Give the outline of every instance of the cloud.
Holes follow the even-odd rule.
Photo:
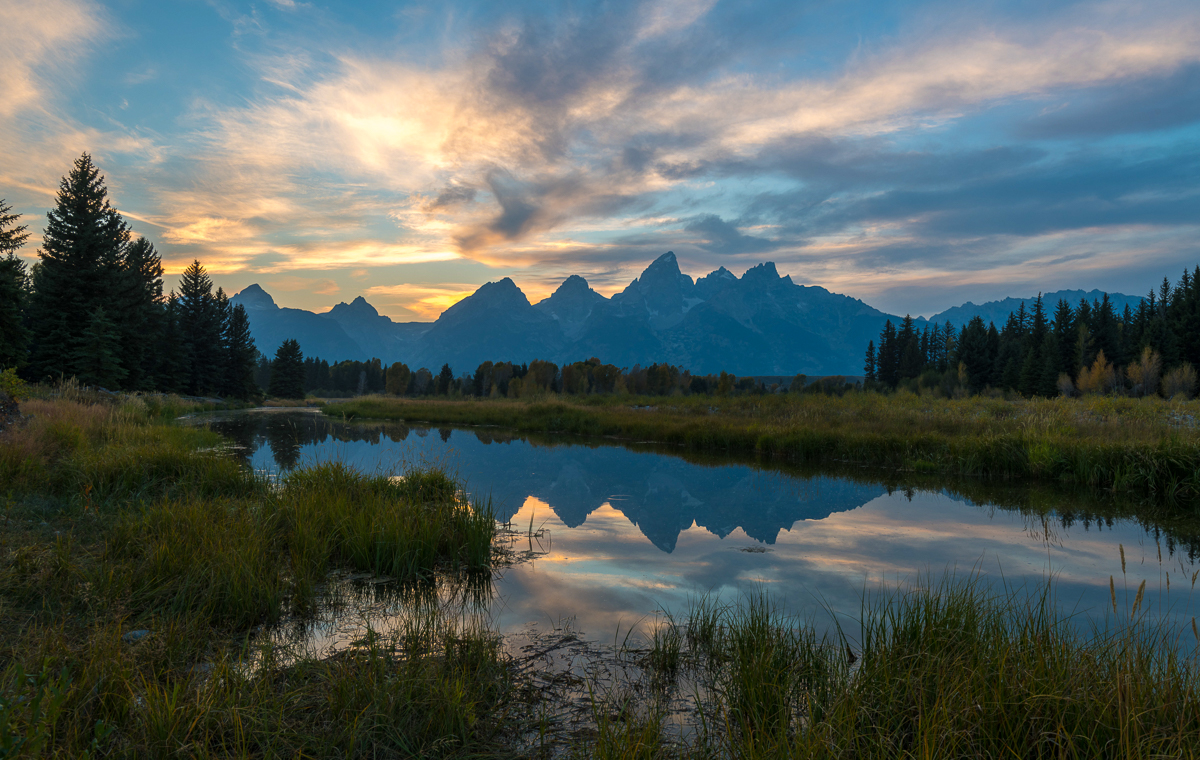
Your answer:
[[[1193,124],[1199,116],[1200,10],[1187,3],[1084,3],[1014,21],[977,8],[943,20],[928,10],[815,66],[804,62],[824,36],[795,23],[805,11],[786,3],[735,8],[705,0],[629,1],[526,17],[500,12],[428,44],[429,55],[286,34],[221,6],[227,19],[257,36],[238,40],[261,85],[220,102],[196,98],[169,138],[123,127],[79,125],[58,107],[38,112],[35,130],[0,115],[5,143],[34,149],[38,159],[0,158],[0,180],[47,188],[80,147],[98,144],[146,185],[131,213],[154,226],[170,266],[199,255],[213,272],[334,269],[467,258],[541,279],[580,268],[597,272],[599,288],[617,287],[666,249],[697,270],[771,258],[833,283],[854,282],[860,294],[878,277],[894,284],[946,272],[1005,267],[1030,250],[1024,243],[1111,227],[1145,232],[1188,224],[1198,208],[1189,188],[1195,150],[1184,143],[1154,152],[1091,142]],[[56,102],[69,71],[80,51],[114,31],[96,5],[61,1],[14,15],[34,43],[0,71],[13,103]]]
[[[274,289],[287,292],[305,291],[323,295],[332,295],[340,292],[341,288],[336,282],[330,279],[309,278],[296,276],[286,276],[269,280],[268,285]]]

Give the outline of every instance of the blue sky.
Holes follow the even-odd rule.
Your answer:
[[[1138,293],[1200,261],[1200,4],[1193,2],[722,2],[718,1],[345,3],[299,2],[0,0],[0,194],[27,216],[36,244],[59,179],[83,150],[93,153],[123,214],[158,247],[172,276],[197,257],[230,293],[258,281],[284,305],[321,310],[360,294],[397,319],[428,319],[484,282],[511,275],[535,302],[576,272],[605,295],[621,289],[661,252],[674,249],[685,272],[698,276],[723,265],[736,273],[767,259],[799,283],[824,285],[895,313],[929,314],[959,303],[1072,287]]]

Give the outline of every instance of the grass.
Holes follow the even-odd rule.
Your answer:
[[[324,414],[351,419],[389,419],[438,423],[502,426],[522,431],[560,432],[672,444],[688,451],[750,454],[762,458],[821,465],[852,464],[894,468],[919,473],[1059,483],[1152,495],[1165,503],[1200,500],[1200,402],[1121,398],[1005,400],[981,397],[957,400],[918,396],[904,391],[889,395],[853,391],[841,397],[807,394],[728,397],[682,396],[646,399],[604,395],[560,401],[557,396],[539,401],[475,400],[451,401],[366,397],[324,407]]]
[[[782,614],[767,594],[753,594],[726,608],[702,601],[682,623],[667,622],[686,645],[679,657],[709,689],[701,707],[705,731],[689,746],[676,750],[661,734],[650,743],[643,732],[611,731],[599,739],[609,756],[780,758],[1135,758],[1194,757],[1200,754],[1200,697],[1196,629],[1174,632],[1163,622],[1151,622],[1141,609],[1141,592],[1129,608],[1119,611],[1115,591],[1111,617],[1096,628],[1059,611],[1049,587],[1029,595],[990,590],[977,579],[947,578],[918,587],[865,597],[856,647],[844,635],[820,636],[802,621]],[[664,662],[659,646],[670,638],[657,634],[648,661],[652,671]]]
[[[259,626],[311,614],[322,599],[322,585],[333,569],[381,574],[436,590],[438,574],[488,574],[495,523],[488,504],[465,502],[460,485],[436,469],[414,469],[399,477],[365,473],[336,462],[295,470],[274,482],[239,463],[212,432],[169,422],[198,407],[184,402],[147,403],[144,398],[103,399],[32,398],[21,405],[27,420],[0,435],[0,521],[0,628],[8,633],[0,646],[0,757],[85,756],[402,757],[488,755],[512,688],[507,662],[496,635],[433,604],[418,605],[409,626],[389,637],[370,635],[363,645],[325,660],[260,644]]]

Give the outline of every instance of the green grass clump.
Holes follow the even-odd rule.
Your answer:
[[[1030,480],[1151,494],[1170,503],[1200,499],[1200,401],[1118,398],[1005,400],[988,398],[948,399],[902,393],[851,392],[840,397],[811,394],[781,394],[731,397],[687,396],[652,398],[602,396],[540,401],[481,400],[445,401],[366,397],[326,406],[323,412],[334,417],[392,419],[438,423],[502,426],[524,431],[560,432],[674,444],[691,451],[739,452],[803,463],[873,465],[920,472]]]
[[[470,578],[488,577],[495,524],[488,505],[466,502],[460,484],[437,469],[417,469],[395,478],[366,474],[336,462],[293,471],[277,483],[248,469],[224,450],[224,440],[207,430],[173,425],[170,404],[154,407],[140,399],[95,402],[60,398],[28,400],[21,408],[29,418],[1,434],[0,629],[7,633],[0,645],[0,757],[389,757],[488,756],[513,691],[508,660],[495,634],[428,603],[417,604],[406,627],[390,639],[371,634],[361,646],[326,660],[256,642],[257,627],[290,615],[302,623],[321,597],[321,585],[335,568],[372,572],[436,587],[435,571],[471,571]]]
[[[703,600],[679,628],[687,646],[681,656],[708,690],[701,707],[705,731],[694,743],[670,756],[762,758],[1136,758],[1195,757],[1200,751],[1200,690],[1196,628],[1175,632],[1164,622],[1150,623],[1141,608],[1141,589],[1128,613],[1118,615],[1116,595],[1104,626],[1091,626],[1059,609],[1049,588],[1030,595],[992,592],[975,577],[964,581],[950,577],[918,588],[866,597],[856,646],[844,635],[819,636],[799,619],[783,615],[765,594],[752,595],[724,608]],[[638,736],[638,753],[645,753],[645,737]],[[660,736],[658,751],[671,745]]]

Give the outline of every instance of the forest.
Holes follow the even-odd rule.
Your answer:
[[[231,306],[223,289],[216,288],[197,260],[182,275],[179,291],[164,296],[161,259],[150,241],[133,235],[124,218],[111,205],[102,174],[85,153],[61,182],[54,208],[49,211],[38,262],[28,268],[16,254],[28,238],[27,228],[1,199],[0,211],[0,309],[0,368],[15,368],[25,379],[40,380],[74,377],[84,384],[113,391],[148,391],[245,399],[259,394],[254,373],[257,354],[244,308]]]
[[[883,388],[938,389],[947,393],[980,393],[990,389],[1019,393],[1026,398],[1100,394],[1190,396],[1196,387],[1196,367],[1200,365],[1200,265],[1192,273],[1185,270],[1175,285],[1166,277],[1159,288],[1142,299],[1136,311],[1128,307],[1117,315],[1107,295],[1090,303],[1085,299],[1074,306],[1061,299],[1050,316],[1039,294],[1031,313],[1021,304],[1000,330],[976,316],[959,333],[951,323],[926,325],[918,330],[910,316],[897,328],[889,319],[880,335],[878,346],[871,340],[866,349],[864,372],[868,384]]]

